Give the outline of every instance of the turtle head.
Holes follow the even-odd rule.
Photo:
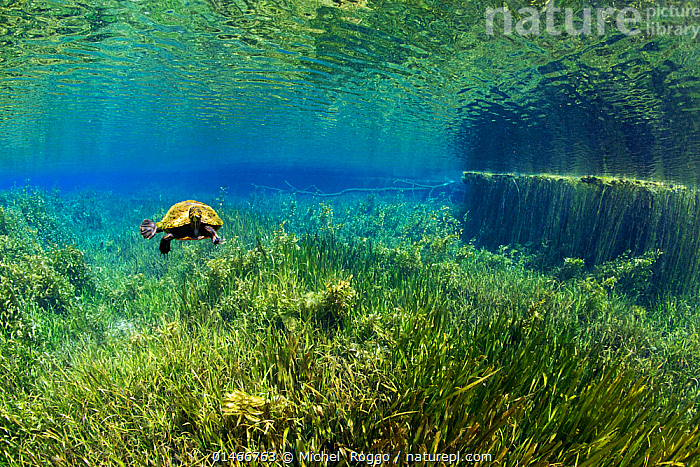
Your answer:
[[[201,224],[201,219],[203,214],[201,208],[198,206],[192,206],[189,211],[189,216],[190,222],[193,228],[195,237],[199,235],[198,231]]]

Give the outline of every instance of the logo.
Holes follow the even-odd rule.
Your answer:
[[[538,36],[542,34],[557,36],[564,34],[571,36],[602,36],[614,29],[627,36],[643,34],[649,36],[687,36],[695,39],[700,33],[700,7],[660,6],[650,7],[642,10],[632,7],[619,9],[611,7],[585,8],[578,10],[571,8],[558,8],[553,0],[549,0],[542,9],[527,6],[512,12],[507,5],[497,9],[487,8],[485,18],[487,35],[493,36],[497,22],[503,34],[508,35],[516,34],[522,36]]]

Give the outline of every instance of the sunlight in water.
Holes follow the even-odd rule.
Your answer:
[[[242,0],[120,1],[95,2],[6,0],[0,13],[0,132],[3,166],[21,173],[28,170],[57,170],[72,166],[108,170],[136,160],[153,168],[189,167],[194,153],[208,156],[197,163],[220,166],[241,161],[400,172],[453,169],[619,175],[696,183],[700,158],[697,42],[689,35],[660,34],[660,25],[694,25],[695,17],[642,18],[640,35],[621,34],[614,16],[606,19],[604,32],[592,26],[591,34],[571,35],[564,30],[564,10],[569,7],[576,28],[584,31],[582,1],[562,1],[552,23],[560,34],[550,34],[545,26],[547,10],[544,0],[509,4],[512,32],[506,35],[504,20],[497,16],[491,34],[486,26],[488,8],[502,8],[502,2],[472,2],[335,0],[247,1]],[[540,14],[541,34],[521,34],[527,17]],[[616,12],[629,5],[646,16],[653,3],[615,2]]]

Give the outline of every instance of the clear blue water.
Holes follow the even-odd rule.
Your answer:
[[[3,187],[29,180],[39,184],[142,184],[144,179],[161,183],[259,183],[338,179],[341,185],[367,184],[366,178],[412,177],[440,181],[458,178],[462,169],[504,172],[614,175],[696,184],[700,176],[698,38],[647,33],[626,37],[610,25],[603,36],[485,34],[485,8],[501,6],[501,2],[326,0],[253,1],[235,0],[125,1],[3,0],[0,4],[0,180]],[[544,12],[545,1],[507,2],[512,12],[527,5]],[[614,2],[615,9],[631,5],[644,12],[651,2]],[[700,18],[669,18],[665,23],[700,24]],[[580,13],[583,2],[566,1],[559,4]]]

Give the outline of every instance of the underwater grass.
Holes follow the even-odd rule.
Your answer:
[[[518,175],[465,172],[463,178],[468,192],[459,212],[466,216],[464,237],[468,239],[475,238],[479,245],[494,249],[502,245],[528,245],[542,254],[536,260],[549,270],[565,258],[580,258],[589,269],[624,256],[641,258],[645,255],[655,255],[648,267],[654,274],[636,276],[633,280],[636,294],[644,298],[655,297],[666,292],[689,296],[696,294],[700,287],[700,257],[697,253],[700,247],[699,225],[700,191],[682,186],[665,185],[653,182],[585,176],[579,178],[548,175]],[[630,268],[634,263],[625,260]]]
[[[492,253],[457,241],[460,225],[440,203],[414,203],[402,197],[349,199],[333,203],[302,200],[291,210],[288,196],[270,197],[262,214],[226,204],[216,207],[225,222],[226,244],[217,248],[206,242],[181,242],[167,259],[159,257],[156,243],[132,238],[141,218],[165,208],[149,204],[123,220],[101,211],[102,223],[115,229],[95,236],[77,237],[74,244],[52,246],[38,233],[30,249],[3,248],[2,262],[11,254],[29,269],[38,256],[52,273],[45,276],[25,275],[25,282],[7,288],[22,300],[23,321],[35,330],[31,335],[4,334],[1,342],[0,425],[3,463],[10,465],[216,465],[215,452],[341,452],[343,464],[352,464],[351,453],[466,452],[491,455],[490,463],[506,465],[694,465],[700,450],[696,373],[700,365],[695,304],[670,294],[643,308],[608,284],[635,258],[621,258],[600,273],[583,271],[570,263],[549,276],[531,268],[528,253],[507,248]],[[39,279],[71,284],[62,308],[30,292]],[[72,197],[32,190],[24,204],[38,196],[46,212],[70,212]],[[3,210],[31,230],[33,220],[19,215],[7,193]],[[5,236],[2,245],[12,245],[14,236]],[[112,242],[109,248],[96,249],[100,242]],[[9,323],[16,317],[8,312],[2,318]],[[75,285],[88,277],[90,286]]]

